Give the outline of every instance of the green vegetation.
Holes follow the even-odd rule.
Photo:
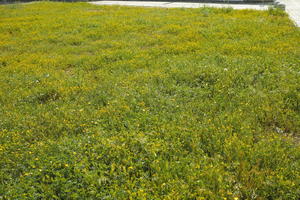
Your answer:
[[[185,2],[210,2],[227,3],[231,3],[229,2],[238,3],[274,3],[274,0],[181,0],[180,1]],[[40,0],[0,0],[0,3],[6,3],[21,2],[25,2],[42,1]],[[68,2],[83,2],[94,1],[92,0],[45,0],[47,1],[51,1]],[[152,0],[155,1],[162,1],[160,0]],[[142,1],[148,1],[146,0],[139,0]],[[178,1],[180,0],[174,0],[174,1]]]
[[[229,199],[300,199],[300,149],[299,145],[300,129],[300,32],[281,10],[260,11],[204,8],[200,9],[171,9],[93,6],[86,3],[44,3],[0,6],[0,199]]]

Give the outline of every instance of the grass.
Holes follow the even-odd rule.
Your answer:
[[[0,6],[0,199],[229,199],[300,199],[300,149],[299,145],[300,129],[300,32],[282,11],[276,10],[262,11],[202,8],[198,9],[171,9],[95,6],[84,3],[42,3],[23,5],[19,4]]]

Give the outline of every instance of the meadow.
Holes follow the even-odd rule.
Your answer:
[[[300,193],[300,32],[282,11],[274,9],[263,11],[203,8],[199,9],[169,9],[108,6],[97,6],[84,3],[58,3],[43,2],[30,4],[0,5],[0,199],[196,199],[218,200],[265,199],[299,200]]]

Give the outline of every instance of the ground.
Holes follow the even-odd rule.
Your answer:
[[[300,121],[300,76],[299,72],[300,50],[300,32],[281,10],[260,11],[204,8],[198,9],[178,9],[136,8],[112,6],[97,6],[84,3],[43,3],[0,6],[0,192],[0,199],[290,199],[300,199],[300,150],[299,143]]]

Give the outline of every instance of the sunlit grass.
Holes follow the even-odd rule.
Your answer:
[[[300,150],[299,146],[300,116],[300,32],[282,11],[235,11],[231,9],[171,9],[95,6],[84,3],[43,3],[0,6],[0,199],[202,199],[298,199],[300,195]]]

